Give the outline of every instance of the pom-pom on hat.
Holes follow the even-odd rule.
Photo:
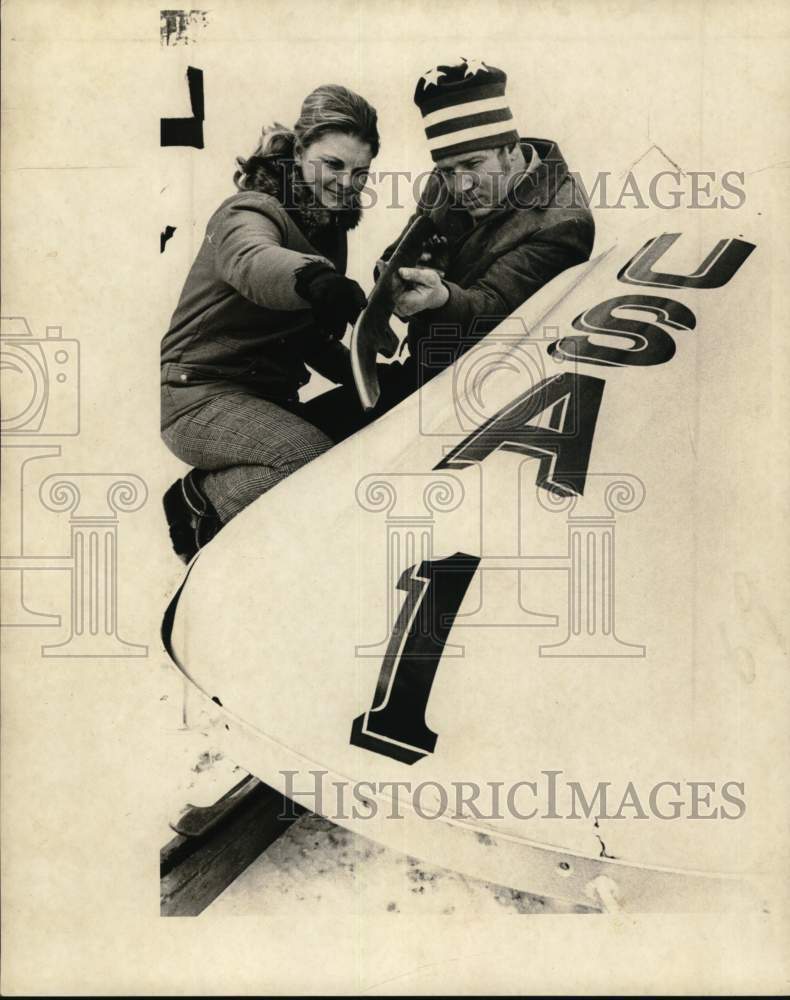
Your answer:
[[[462,59],[458,65],[441,65],[427,71],[419,80],[415,91],[414,100],[421,112],[431,154],[434,161],[461,153],[506,145],[519,140],[510,109],[505,98],[506,74],[500,69],[487,66],[481,59]]]

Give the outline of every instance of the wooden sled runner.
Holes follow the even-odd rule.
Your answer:
[[[350,347],[352,371],[358,393],[364,410],[371,410],[376,404],[380,395],[376,365],[377,354],[391,358],[398,347],[398,338],[389,324],[394,310],[394,285],[399,267],[414,267],[418,262],[425,242],[435,231],[428,212],[446,193],[443,183],[435,173],[429,176],[419,199],[417,216],[404,234],[388,260],[383,263],[365,309],[358,319],[352,332]]]
[[[398,346],[398,338],[389,325],[394,306],[393,291],[393,279],[400,267],[411,267],[417,263],[425,240],[434,230],[430,219],[425,215],[417,217],[402,238],[390,259],[384,263],[367,305],[355,324],[350,345],[352,372],[364,410],[372,409],[378,401],[380,393],[376,371],[377,354],[391,358]]]

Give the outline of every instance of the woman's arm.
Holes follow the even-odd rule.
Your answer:
[[[245,198],[239,198],[222,208],[209,225],[207,237],[215,252],[215,267],[217,275],[246,298],[265,308],[286,311],[307,310],[311,304],[296,292],[296,273],[308,263],[319,262],[333,268],[330,261],[319,255],[311,255],[288,249],[282,245],[285,233],[282,222],[277,219],[278,207],[268,205],[265,196],[251,194]]]

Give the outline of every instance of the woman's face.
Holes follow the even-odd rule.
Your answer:
[[[333,131],[324,135],[305,148],[297,144],[295,158],[300,167],[305,182],[312,191],[317,201],[323,206],[330,209],[352,209],[358,207],[359,195],[366,183],[372,158],[371,146],[356,137]]]

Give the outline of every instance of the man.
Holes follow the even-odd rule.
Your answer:
[[[385,412],[450,364],[560,272],[589,259],[594,241],[594,222],[583,190],[576,184],[556,144],[550,140],[520,139],[505,97],[506,73],[479,60],[463,60],[455,66],[441,65],[422,75],[413,98],[421,113],[431,155],[435,165],[430,206],[421,206],[408,222],[427,211],[435,233],[425,245],[419,268],[400,268],[394,311],[408,322],[408,360],[378,367],[382,398],[362,424]],[[348,386],[325,394],[307,403],[306,419],[311,408],[329,422],[328,431],[338,440],[360,427],[359,407],[354,408]],[[432,349],[432,331],[441,328],[441,350]],[[400,241],[400,236],[382,255],[386,261]],[[448,328],[457,332],[457,339],[448,341]]]

